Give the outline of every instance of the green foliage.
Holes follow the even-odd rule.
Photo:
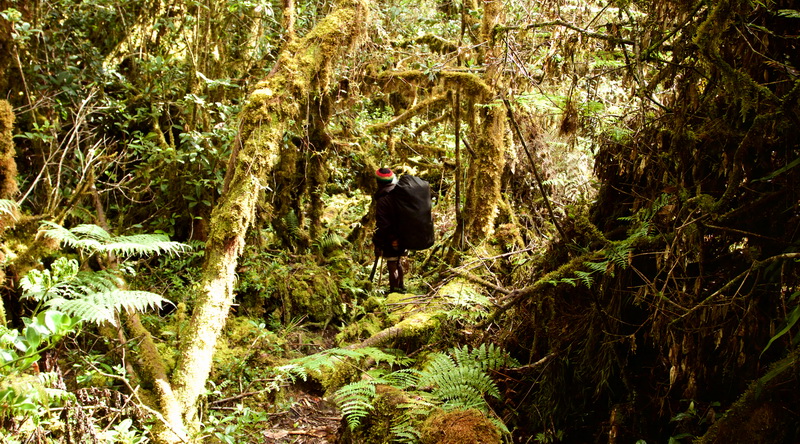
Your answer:
[[[62,257],[53,262],[49,270],[32,270],[19,281],[23,292],[23,297],[32,299],[43,304],[46,308],[59,310],[81,320],[97,324],[108,322],[116,325],[116,313],[121,310],[126,310],[140,312],[159,307],[167,301],[157,294],[144,291],[135,291],[119,289],[124,283],[122,279],[108,271],[79,271],[77,260]]]
[[[155,293],[124,289],[125,281],[111,270],[89,271],[80,271],[78,260],[61,257],[52,262],[50,269],[39,270],[35,269],[27,273],[20,281],[23,297],[32,299],[49,309],[57,309],[79,319],[98,324],[107,322],[117,325],[116,313],[122,310],[140,312],[159,307],[167,300]],[[70,230],[46,221],[42,230],[44,235],[87,254],[109,254],[129,256],[135,255],[170,254],[186,251],[189,247],[184,244],[169,241],[164,235],[113,236],[101,228],[94,225],[80,225]]]
[[[243,442],[258,442],[263,439],[263,436],[258,435],[256,431],[260,430],[269,419],[267,413],[249,408],[240,404],[236,406],[235,410],[231,412],[222,412],[210,411],[206,424],[202,431],[202,436],[212,436],[220,442],[228,444],[235,444]]]
[[[447,318],[458,320],[464,320],[468,322],[474,323],[487,316],[489,307],[491,307],[491,302],[488,297],[480,292],[477,288],[468,285],[464,285],[450,288],[445,297],[446,302],[450,308],[446,312]]]
[[[34,376],[24,373],[40,360],[42,352],[53,347],[66,335],[76,331],[79,320],[54,310],[49,310],[38,314],[34,319],[24,319],[25,326],[21,331],[0,327],[0,417],[22,417],[31,420],[36,427],[50,408],[60,406],[67,401],[75,399],[73,394],[54,386],[59,377],[53,373],[39,373]]]
[[[313,241],[313,246],[319,251],[323,252],[338,249],[347,243],[346,239],[340,235],[336,233],[329,233],[317,241]]]
[[[136,429],[133,424],[133,421],[129,418],[125,418],[121,422],[102,432],[99,436],[106,444],[144,444],[150,441],[149,440],[144,432]]]
[[[63,244],[89,254],[111,254],[125,256],[143,255],[148,256],[163,254],[175,254],[188,251],[189,247],[185,244],[171,241],[163,234],[148,234],[121,236],[114,236],[97,225],[84,224],[68,229],[51,222],[43,222],[42,234]]]
[[[334,396],[334,400],[341,410],[343,415],[346,419],[349,427],[353,430],[357,428],[361,422],[373,409],[373,401],[376,395],[376,385],[385,382],[379,379],[367,379],[348,384],[338,390]]]
[[[588,270],[573,270],[575,277],[566,276],[548,282],[555,285],[566,283],[574,287],[578,282],[590,288],[595,281],[595,275],[605,275],[614,276],[614,271],[627,269],[635,249],[634,245],[637,241],[650,235],[652,229],[652,221],[656,214],[669,202],[670,196],[662,193],[649,207],[642,208],[633,216],[620,217],[619,220],[632,224],[628,230],[628,237],[620,241],[610,242],[601,250],[596,253],[600,260],[583,262],[583,266]]]
[[[798,304],[787,314],[785,322],[783,326],[768,342],[762,351],[761,355],[776,341],[788,333],[797,323],[800,319],[800,304]],[[800,341],[800,332],[791,340],[791,346],[796,346]],[[791,294],[790,301],[797,301],[800,295],[800,291]]]
[[[11,372],[19,372],[27,369],[40,359],[40,353],[44,350],[51,347],[66,335],[75,331],[80,320],[56,310],[47,310],[30,319],[25,319],[25,326],[21,332],[14,329],[9,330],[1,326],[2,334],[0,338],[0,369],[5,377]]]
[[[362,347],[364,348],[353,349],[333,348],[314,354],[295,359],[291,362],[312,372],[318,372],[324,369],[333,369],[345,359],[350,359],[358,361],[368,358],[374,360],[376,364],[385,363],[389,365],[405,365],[410,364],[411,360],[398,351],[387,351],[374,347]]]
[[[398,406],[402,411],[393,422],[392,427],[393,439],[399,442],[415,442],[419,437],[413,426],[418,420],[427,416],[434,408],[455,409],[476,408],[489,416],[490,412],[485,397],[500,398],[499,390],[488,373],[512,365],[517,365],[516,361],[505,352],[492,344],[483,344],[475,349],[467,346],[453,348],[447,353],[435,353],[431,354],[422,370],[410,369],[402,369],[386,374],[379,372],[372,374],[367,378],[346,385],[335,392],[334,399],[341,410],[351,429],[357,428],[373,409],[376,396],[376,385],[388,385],[405,392],[409,401]],[[504,425],[494,420],[501,430],[507,431]]]

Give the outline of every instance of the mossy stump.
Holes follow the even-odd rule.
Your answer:
[[[432,415],[422,424],[421,439],[422,444],[501,444],[501,434],[495,425],[479,411],[474,409],[465,410],[440,411]]]

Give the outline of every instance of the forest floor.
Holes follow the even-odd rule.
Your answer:
[[[337,407],[332,402],[325,400],[322,396],[302,389],[293,391],[295,402],[288,410],[270,415],[272,420],[263,432],[265,443],[274,444],[296,443],[301,444],[315,444],[336,443],[339,436],[342,417]]]
[[[341,412],[333,401],[326,399],[321,385],[308,381],[299,381],[292,385],[281,390],[281,398],[290,400],[288,408],[269,414],[270,420],[261,432],[264,444],[319,444],[336,443],[342,431],[340,427],[346,427],[342,420]],[[335,328],[330,327],[324,331],[315,333],[299,330],[292,333],[289,343],[293,343],[297,346],[291,354],[308,354],[315,353],[314,349],[326,349],[334,347]]]

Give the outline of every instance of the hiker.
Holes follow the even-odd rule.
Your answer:
[[[393,197],[390,193],[395,187],[398,181],[396,176],[390,168],[381,168],[376,171],[377,190],[373,198],[376,203],[376,229],[373,237],[376,259],[383,257],[387,264],[389,275],[389,292],[404,292],[405,288],[403,280],[404,271],[402,265],[401,258],[407,254],[407,250],[400,245],[399,224],[403,222],[397,219],[396,204]]]

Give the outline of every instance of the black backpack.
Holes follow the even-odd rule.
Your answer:
[[[394,200],[396,211],[397,229],[402,248],[413,250],[422,250],[431,247],[434,243],[434,231],[432,215],[432,203],[430,186],[427,181],[411,175],[404,175],[398,181],[394,188],[390,193]]]

